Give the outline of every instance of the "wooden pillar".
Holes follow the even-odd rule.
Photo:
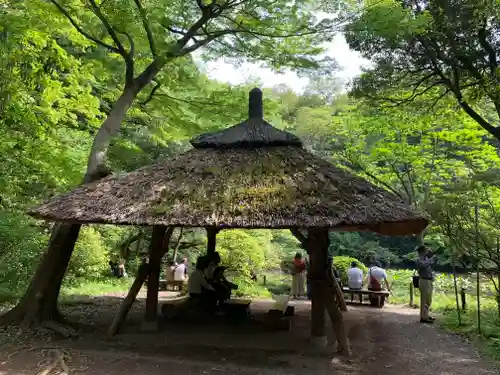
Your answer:
[[[148,275],[148,264],[145,263],[140,265],[137,276],[128,293],[126,297],[123,301],[118,312],[115,316],[111,325],[108,331],[109,336],[115,335],[119,330],[121,325],[125,319],[130,309],[135,301],[136,297]]]
[[[216,238],[217,234],[220,230],[216,228],[212,228],[208,227],[206,228],[207,236],[207,253],[208,255],[213,254],[216,250]]]
[[[162,258],[168,249],[168,244],[174,228],[172,227],[156,226],[153,229],[148,266],[147,293],[146,305],[143,326],[143,330],[157,330],[158,326],[158,292]]]
[[[310,261],[310,275],[312,303],[311,310],[311,338],[314,344],[318,346],[326,346],[327,340],[325,322],[326,312],[325,297],[326,277],[328,265],[328,230],[322,229],[308,229],[308,250]]]

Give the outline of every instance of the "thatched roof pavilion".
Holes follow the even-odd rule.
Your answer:
[[[335,326],[335,321],[342,321],[342,315],[335,309],[332,290],[327,288],[327,268],[328,230],[371,231],[392,235],[419,234],[427,225],[426,218],[415,212],[392,194],[306,151],[297,136],[273,127],[263,119],[262,93],[258,88],[250,92],[249,119],[228,129],[196,137],[190,141],[194,148],[173,159],[141,168],[128,174],[109,177],[79,187],[68,193],[58,196],[29,212],[35,217],[56,221],[84,223],[103,223],[129,225],[146,225],[154,227],[152,247],[148,269],[140,271],[111,329],[114,333],[126,314],[144,280],[148,277],[148,296],[146,306],[146,318],[156,319],[159,271],[162,243],[167,227],[206,227],[208,232],[208,249],[214,251],[216,231],[226,228],[284,228],[308,230],[306,246],[311,258],[311,274],[313,278],[312,333],[314,337],[324,337],[325,305],[329,313],[338,337],[345,337],[341,326]]]
[[[262,92],[255,88],[251,94],[249,119],[233,127],[214,133],[200,135],[191,141],[194,148],[171,160],[145,167],[121,176],[114,176],[81,186],[68,193],[61,195],[30,211],[31,215],[48,220],[87,223],[103,223],[133,225],[235,228],[329,228],[340,230],[368,230],[391,235],[407,235],[421,232],[427,226],[427,220],[404,204],[398,197],[317,157],[304,149],[301,142],[295,135],[274,128],[262,119]]]

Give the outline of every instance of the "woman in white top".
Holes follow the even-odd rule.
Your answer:
[[[213,299],[216,302],[215,294],[215,290],[207,281],[204,274],[204,271],[208,264],[206,257],[203,256],[198,258],[195,269],[192,273],[188,280],[188,289],[190,297],[205,302],[212,302]]]

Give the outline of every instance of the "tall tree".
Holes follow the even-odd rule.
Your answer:
[[[108,174],[107,155],[111,140],[118,135],[123,121],[128,111],[146,87],[153,85],[144,102],[162,92],[162,81],[169,78],[168,68],[180,60],[188,61],[191,53],[203,47],[209,59],[221,56],[265,61],[274,68],[291,67],[297,69],[314,69],[320,65],[316,57],[323,52],[322,43],[331,39],[334,31],[332,20],[317,20],[312,11],[315,7],[315,1],[290,2],[285,0],[270,1],[244,0],[187,0],[165,1],[133,0],[53,0],[47,1],[33,0],[11,5],[20,13],[25,13],[37,18],[54,20],[55,25],[60,23],[61,17],[73,26],[75,32],[86,40],[88,48],[92,48],[114,63],[121,61],[123,80],[120,92],[112,103],[106,117],[95,134],[88,159],[84,182],[90,182]],[[52,233],[48,248],[27,291],[17,306],[3,317],[3,321],[29,323],[63,319],[57,308],[60,286],[69,262],[80,229],[79,225],[57,224]]]
[[[374,63],[354,83],[353,91],[355,95],[375,99],[394,105],[406,103],[426,97],[429,107],[449,95],[455,98],[459,106],[482,127],[500,141],[500,37],[500,4],[493,0],[421,0],[367,0],[359,14],[353,14],[350,22],[346,29],[346,38],[351,48],[359,52]]]

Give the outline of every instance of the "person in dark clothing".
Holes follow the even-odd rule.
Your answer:
[[[425,246],[418,246],[416,250],[418,254],[417,267],[419,279],[420,299],[420,321],[423,323],[433,323],[435,319],[434,317],[430,316],[430,309],[432,302],[433,285],[434,277],[433,267],[436,262],[437,257]]]
[[[207,257],[209,262],[207,267],[205,270],[205,276],[207,280],[219,293],[220,298],[219,299],[220,303],[230,298],[231,292],[232,290],[239,289],[237,285],[227,280],[224,274],[226,267],[220,266],[221,259],[218,252],[215,252]],[[227,296],[229,292],[229,297]]]
[[[120,274],[119,263],[115,261],[111,260],[108,263],[110,267],[112,275],[115,277],[119,278],[123,276],[121,275]]]
[[[195,270],[192,273],[188,280],[188,289],[190,298],[196,301],[209,312],[213,312],[215,309],[217,304],[218,298],[216,290],[205,278],[204,271],[208,265],[208,259],[202,256],[197,259]]]

